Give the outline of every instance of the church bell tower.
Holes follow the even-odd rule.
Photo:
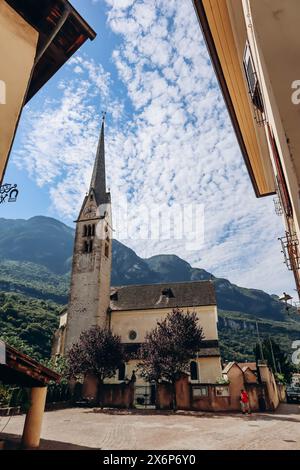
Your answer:
[[[68,351],[74,342],[78,341],[81,332],[95,325],[106,326],[108,321],[107,316],[110,300],[110,284],[112,249],[112,233],[111,202],[110,193],[106,191],[105,160],[104,129],[105,115],[103,115],[100,137],[89,190],[84,199],[76,224],[76,228],[72,267],[71,284],[67,314],[67,319],[63,352]]]

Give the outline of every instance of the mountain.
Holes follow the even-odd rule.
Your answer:
[[[7,338],[22,339],[30,347],[38,344],[39,355],[48,354],[50,346],[48,335],[45,349],[40,339],[38,325],[43,317],[52,333],[56,327],[59,308],[67,302],[73,246],[74,230],[54,218],[37,216],[28,220],[18,219],[0,219],[0,291],[4,292],[0,300],[0,334]],[[133,250],[114,239],[113,247],[112,285],[120,285],[187,281],[212,279],[215,285],[219,312],[219,327],[222,350],[227,357],[243,359],[250,356],[256,339],[256,322],[258,322],[261,334],[274,334],[287,349],[291,341],[300,337],[300,316],[293,311],[287,316],[284,306],[275,296],[271,296],[261,290],[240,287],[223,278],[217,278],[210,273],[200,268],[194,268],[187,262],[175,255],[158,255],[143,260]],[[38,312],[37,322],[27,313],[32,310],[33,304]],[[51,310],[51,317],[47,323],[47,309]],[[35,323],[35,328],[28,328],[29,317],[31,325]]]
[[[73,245],[74,230],[55,219],[41,216],[37,216],[28,220],[18,219],[0,219],[0,259],[7,259],[17,261],[26,261],[44,266],[54,273],[59,274],[67,272],[70,268],[70,263]]]

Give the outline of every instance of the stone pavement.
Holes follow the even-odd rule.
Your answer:
[[[226,449],[300,449],[300,405],[292,405],[282,404],[275,413],[256,413],[248,417],[238,414],[187,412],[179,411],[175,413],[170,412],[160,413],[153,411],[140,411],[132,412],[113,410],[105,410],[105,412],[95,412],[91,409],[75,408],[53,411],[45,413],[42,435],[41,449],[83,449],[94,448],[106,450],[162,449],[167,450]],[[15,442],[22,431],[25,416],[13,416],[5,428],[5,434],[10,434]],[[0,416],[0,430],[5,424],[8,419]]]

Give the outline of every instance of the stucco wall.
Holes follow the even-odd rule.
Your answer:
[[[38,32],[22,19],[4,0],[0,0],[0,55],[1,59],[0,70],[0,80],[5,83],[6,95],[6,104],[0,104],[0,180],[1,182],[5,166],[8,153],[11,146],[18,119],[22,108],[23,102],[32,71],[38,38]]]
[[[169,308],[163,308],[161,309],[135,310],[125,311],[113,311],[111,315],[111,327],[113,332],[121,336],[122,343],[139,343],[144,341],[146,333],[156,326],[157,322],[165,318],[166,316],[172,310]],[[217,310],[215,306],[199,306],[195,307],[183,308],[184,311],[196,312],[199,320],[199,325],[202,326],[205,337],[205,340],[213,340],[218,339],[217,324]],[[128,336],[131,330],[136,330],[137,336],[135,340],[131,341]]]
[[[199,381],[197,382],[193,381],[193,383],[216,383],[217,380],[221,378],[221,370],[220,357],[206,357],[195,359],[199,367]],[[146,384],[145,380],[141,376],[137,368],[138,360],[131,360],[126,363],[125,375],[128,380],[130,380],[134,369],[136,376],[136,385],[142,385]],[[113,378],[106,379],[105,383],[112,383],[116,384],[119,383],[118,376],[118,371]]]

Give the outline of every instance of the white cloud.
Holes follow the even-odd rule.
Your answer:
[[[277,238],[283,231],[281,220],[274,215],[271,199],[256,199],[229,120],[208,56],[191,2],[176,0],[169,2],[162,0],[106,0],[108,8],[108,25],[121,40],[120,46],[111,53],[120,79],[125,86],[133,108],[133,116],[128,116],[122,102],[115,98],[111,77],[90,59],[77,57],[69,62],[72,71],[81,71],[70,82],[61,84],[61,96],[54,102],[45,103],[43,111],[27,113],[27,121],[31,131],[26,133],[22,150],[17,157],[18,164],[26,167],[41,186],[48,185],[53,205],[53,212],[74,220],[90,178],[99,126],[99,111],[104,108],[111,110],[106,140],[108,177],[113,199],[113,212],[122,196],[127,195],[131,203],[132,231],[137,233],[141,221],[140,206],[168,208],[166,204],[205,204],[205,245],[196,251],[187,251],[184,240],[126,240],[142,257],[160,253],[175,253],[193,264],[243,285],[256,287],[277,293],[291,289],[291,279],[284,267]]]

